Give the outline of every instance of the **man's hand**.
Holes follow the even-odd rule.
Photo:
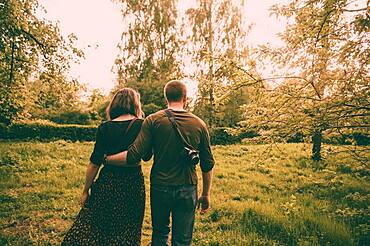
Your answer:
[[[201,196],[198,200],[197,209],[201,208],[201,214],[203,214],[207,212],[210,208],[210,197],[208,196]]]
[[[83,207],[87,200],[89,196],[89,193],[87,192],[83,192],[83,193],[80,199],[80,206]]]

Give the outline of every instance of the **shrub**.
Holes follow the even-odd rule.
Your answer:
[[[0,124],[0,139],[11,140],[30,140],[32,139],[44,141],[61,139],[75,141],[91,141],[95,140],[96,126],[86,125],[68,125],[58,124],[44,120],[40,120],[33,122],[20,122],[14,123],[8,126],[4,124]],[[210,130],[211,142],[214,145],[224,145],[240,143],[243,138],[253,137],[257,134],[253,132],[238,132],[238,130],[230,128],[214,128]]]
[[[239,135],[230,133],[228,128],[214,128],[210,129],[210,136],[212,145],[222,145],[235,144],[241,142],[241,137],[240,139]]]
[[[357,132],[356,132],[352,134],[353,138],[356,143],[356,145],[363,146],[369,146],[370,144],[370,135],[368,134]]]
[[[340,145],[352,145],[365,146],[369,146],[370,144],[370,135],[364,132],[343,133],[343,134],[333,132],[328,134],[324,135],[323,140],[324,143]]]
[[[241,139],[249,138],[253,138],[259,136],[258,132],[256,131],[251,130],[249,131],[242,131],[239,135]]]
[[[288,143],[300,143],[304,142],[304,137],[305,137],[303,133],[301,132],[297,132],[295,133],[290,135],[286,137],[287,144]]]
[[[240,143],[243,139],[248,138],[252,138],[258,136],[258,133],[254,131],[241,131],[240,129],[236,129],[223,127],[216,127],[218,128],[214,128],[210,129],[210,133],[211,141],[212,145],[226,145]]]
[[[52,121],[59,124],[75,124],[86,125],[91,123],[92,118],[90,113],[78,110],[73,110],[75,111],[69,111],[63,112],[56,114],[50,115],[48,118]]]
[[[11,140],[9,139],[20,140],[27,140],[34,139],[43,141],[48,140],[54,140],[61,139],[75,141],[91,141],[95,140],[96,126],[72,125],[60,125],[53,123],[15,123],[8,126],[0,125],[0,139]]]

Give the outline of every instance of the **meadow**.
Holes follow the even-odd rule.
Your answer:
[[[194,245],[370,245],[369,209],[370,201],[370,185],[369,168],[344,151],[344,147],[324,145],[325,160],[317,163],[311,161],[309,157],[311,145],[305,144],[278,144],[271,147],[264,145],[234,145],[213,147],[216,163],[212,193],[212,210],[203,215],[197,212],[194,236]],[[78,200],[82,191],[85,170],[93,143],[89,142],[76,142],[56,141],[47,143],[37,142],[0,142],[0,245],[52,245],[59,244],[79,210]],[[147,198],[142,245],[149,245],[151,232],[149,203]],[[143,164],[148,195],[150,162]]]

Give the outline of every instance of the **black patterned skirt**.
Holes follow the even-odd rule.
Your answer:
[[[75,221],[63,240],[62,245],[140,245],[141,239],[141,232],[144,215],[145,203],[145,191],[144,180],[141,168],[127,168],[117,171],[105,166],[101,171],[98,178],[92,185],[90,195],[85,205],[80,211]]]

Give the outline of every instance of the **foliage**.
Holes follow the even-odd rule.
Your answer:
[[[236,134],[229,133],[227,130],[231,130],[227,128],[212,128],[210,132],[211,138],[211,143],[214,145],[224,145],[240,143],[241,140],[239,136]]]
[[[334,144],[339,145],[351,145],[366,146],[370,146],[370,137],[369,133],[366,133],[354,131],[348,131],[345,133],[343,133],[331,132],[323,135],[323,142],[326,143]]]
[[[136,89],[140,92],[142,101],[144,105],[152,103],[160,107],[164,107],[165,103],[163,96],[163,85],[168,81],[179,77],[180,73],[176,56],[180,49],[179,30],[177,27],[177,16],[176,1],[172,0],[141,0],[137,1],[117,0],[115,1],[122,3],[122,12],[126,25],[122,35],[121,43],[118,45],[120,52],[116,60],[115,67],[119,86],[128,86]]]
[[[254,131],[244,131],[240,129],[229,128],[225,127],[215,127],[210,129],[210,136],[212,145],[227,145],[239,143],[244,139],[247,138],[252,138],[257,136],[257,133]]]
[[[109,102],[107,97],[102,94],[99,90],[94,89],[86,102],[82,101],[79,94],[81,86],[77,81],[68,82],[61,79],[58,83],[59,86],[51,86],[51,84],[46,82],[34,81],[29,83],[34,87],[30,91],[35,97],[35,103],[30,105],[27,109],[28,115],[27,120],[45,119],[60,124],[79,124],[86,125],[90,124],[93,125],[98,123],[105,119],[105,110]]]
[[[186,11],[189,23],[192,28],[192,34],[187,39],[188,55],[190,55],[194,64],[198,69],[191,75],[199,82],[198,87],[198,96],[195,106],[198,112],[207,122],[212,128],[213,125],[220,126],[220,122],[223,117],[217,117],[217,113],[221,113],[225,108],[219,107],[216,101],[218,91],[224,88],[226,84],[236,83],[232,71],[227,71],[223,65],[219,60],[232,58],[238,62],[242,62],[247,54],[245,44],[245,31],[242,27],[243,22],[242,9],[243,5],[232,0],[198,0],[197,7],[191,8]],[[234,105],[228,104],[229,108],[242,105],[243,98],[241,104],[235,105],[236,100],[230,100],[234,101]],[[222,125],[230,125],[230,122],[222,122]],[[233,94],[235,99],[238,94],[238,92]]]
[[[0,139],[11,140],[37,140],[46,141],[62,139],[62,140],[81,141],[91,141],[95,140],[96,126],[74,125],[62,125],[49,122],[41,122],[18,123],[14,123],[8,126],[0,125]]]
[[[109,104],[109,96],[105,96],[100,90],[96,89],[94,89],[89,97],[88,105],[87,106],[87,110],[89,113],[91,120],[95,121],[99,121],[106,120],[106,109]]]
[[[278,138],[283,135],[288,136],[298,132],[306,135],[310,135],[313,143],[312,156],[313,160],[320,160],[322,136],[333,132],[340,134],[352,129],[366,136],[370,125],[369,118],[369,64],[368,60],[370,52],[369,46],[370,42],[368,33],[369,25],[368,8],[354,5],[353,1],[309,0],[292,1],[283,7],[277,5],[272,8],[274,14],[289,17],[290,23],[281,37],[285,43],[282,48],[272,49],[263,45],[259,54],[266,59],[272,60],[276,65],[290,70],[287,74],[279,75],[273,79],[283,78],[284,81],[274,88],[264,87],[259,87],[253,95],[251,103],[246,106],[247,125],[261,129],[269,128],[272,138]],[[265,78],[261,81],[272,80],[269,78]]]
[[[143,107],[142,108],[146,116],[150,116],[149,115],[154,113],[162,109],[162,108],[153,103],[148,103],[150,104],[143,105]]]
[[[325,161],[326,166],[321,172],[315,171],[312,161],[308,158],[310,147],[305,144],[279,144],[268,152],[264,151],[267,146],[259,145],[251,145],[215,146],[213,151],[217,165],[212,188],[211,211],[203,215],[197,211],[193,245],[366,245],[369,240],[369,229],[367,224],[369,217],[369,169],[361,165],[347,153],[343,152],[343,146],[324,146],[324,154],[331,149],[339,153],[335,155],[329,154]],[[79,210],[78,200],[82,190],[87,162],[94,143],[73,143],[60,140],[48,143],[32,142],[0,142],[0,198],[1,202],[0,213],[0,244],[16,245],[21,244],[59,244],[75,218]],[[151,232],[149,198],[149,191],[147,194],[142,245],[150,243]],[[147,192],[149,188],[150,163],[142,165]]]
[[[89,112],[77,110],[73,110],[75,111],[67,111],[56,114],[48,115],[47,118],[53,122],[60,124],[73,124],[86,125],[91,124],[92,120],[92,116]]]
[[[18,0],[8,0],[0,5],[0,78],[1,82],[0,87],[0,93],[1,97],[0,106],[0,121],[7,124],[21,115],[28,117],[26,108],[34,103],[35,97],[34,93],[30,93],[34,87],[28,83],[34,79],[47,83],[55,89],[63,88],[69,90],[64,86],[68,83],[63,75],[69,68],[69,62],[76,58],[83,56],[82,52],[74,47],[74,43],[76,39],[75,35],[70,35],[67,40],[61,36],[58,26],[47,21],[37,17],[36,12],[41,9],[37,0],[22,1]],[[57,99],[64,93],[54,94]],[[52,91],[50,89],[44,92],[47,93]],[[40,85],[36,90],[41,88]]]
[[[23,118],[38,119],[50,119],[58,115],[62,115],[72,111],[78,111],[83,105],[80,98],[80,94],[82,87],[77,80],[68,81],[64,75],[51,75],[41,74],[38,80],[28,82],[26,86],[28,89],[28,101],[23,111]]]
[[[91,119],[88,114],[77,111],[78,112],[68,112],[62,115],[57,115],[54,120],[58,123],[69,123],[67,124],[58,124],[48,121],[43,120],[33,121],[22,121],[8,125],[0,124],[0,139],[11,140],[21,140],[25,139],[30,140],[40,140],[45,141],[56,140],[87,141],[91,141],[95,140],[96,125],[80,125],[83,123],[90,123]],[[251,138],[257,136],[254,131],[241,131],[230,128],[214,128],[210,130],[211,143],[214,145],[226,145],[240,143],[243,138]],[[76,124],[70,124],[74,122]]]
[[[237,127],[238,123],[244,120],[244,110],[243,105],[249,101],[247,99],[249,92],[246,88],[236,88],[235,83],[227,86],[225,85],[217,88],[218,92],[215,95],[215,104],[214,111],[212,119],[213,127]],[[210,105],[208,101],[203,97],[198,97],[194,106],[193,113],[210,123],[209,119]],[[227,97],[224,95],[227,94]]]

